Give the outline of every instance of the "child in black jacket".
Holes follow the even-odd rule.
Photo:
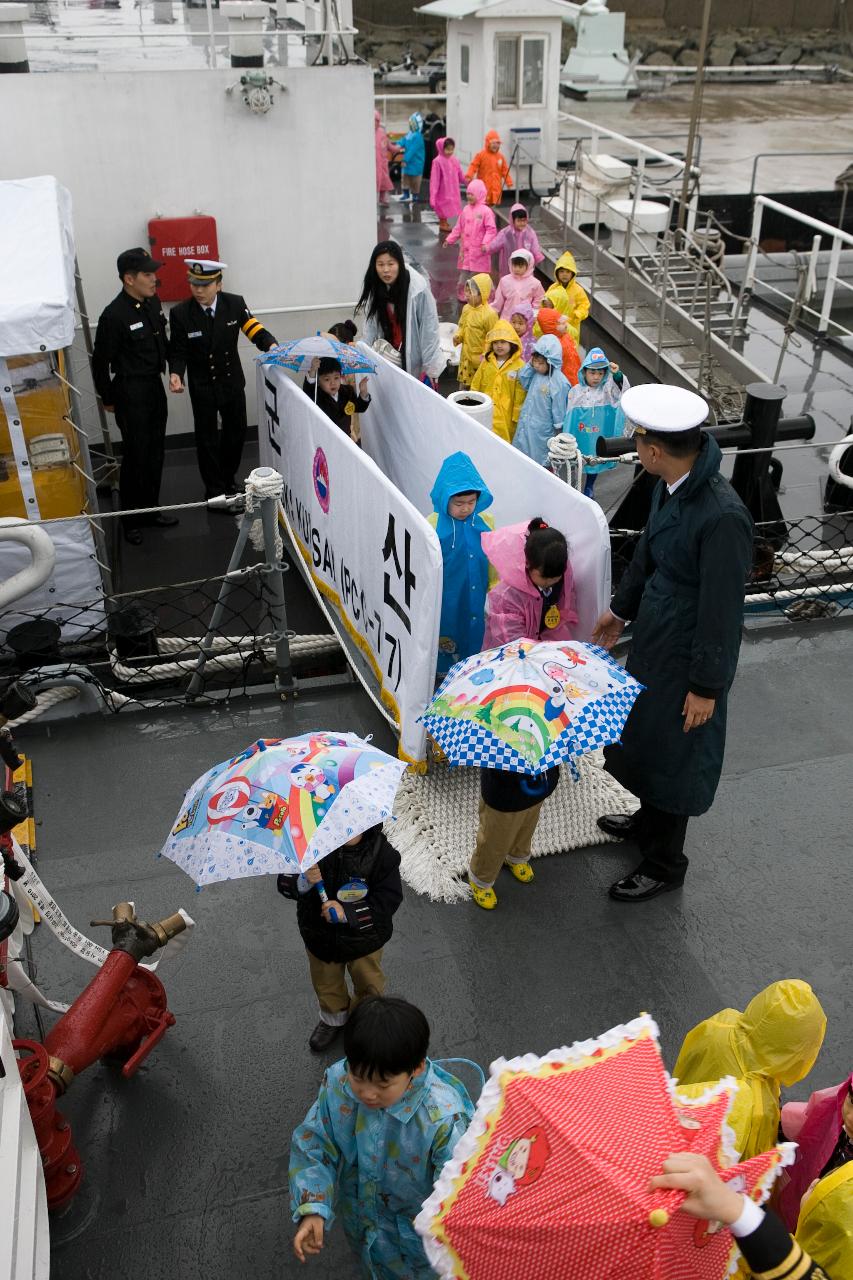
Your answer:
[[[278,892],[297,901],[297,924],[307,951],[311,980],[320,1005],[320,1020],[309,1038],[309,1047],[317,1053],[327,1049],[343,1029],[351,1008],[368,994],[384,994],[386,979],[381,967],[382,950],[393,934],[392,918],[404,898],[399,871],[400,858],[378,824],[330,853],[302,876],[280,875],[277,880]],[[315,885],[322,879],[328,898],[323,902]],[[346,970],[353,984],[353,996],[347,989]]]
[[[316,403],[318,407],[352,439],[352,419],[355,414],[366,412],[370,403],[370,397],[367,393],[368,379],[362,378],[357,391],[343,380],[341,365],[339,361],[331,357],[323,357],[316,361],[304,382],[303,389]]]

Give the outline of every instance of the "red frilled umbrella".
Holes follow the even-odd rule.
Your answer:
[[[415,1222],[432,1266],[448,1280],[551,1280],[566,1275],[578,1280],[724,1280],[738,1254],[729,1230],[676,1212],[686,1196],[682,1191],[648,1191],[648,1183],[671,1154],[688,1150],[705,1154],[723,1178],[761,1204],[780,1168],[790,1160],[790,1149],[776,1148],[739,1165],[724,1125],[736,1083],[725,1079],[696,1102],[676,1101],[659,1053],[657,1027],[647,1014],[592,1041],[581,1042],[539,1058],[532,1055],[494,1062],[473,1119]]]

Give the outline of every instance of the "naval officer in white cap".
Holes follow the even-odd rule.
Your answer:
[[[721,451],[715,440],[700,428],[709,413],[706,401],[688,390],[660,385],[640,385],[627,390],[621,401],[643,468],[657,479],[647,524],[608,609],[597,622],[592,639],[610,649],[629,622],[633,625],[626,669],[647,687],[634,704],[619,744],[606,750],[606,768],[641,800],[633,816],[605,815],[597,823],[607,834],[635,840],[643,857],[634,872],[610,886],[612,899],[639,903],[683,884],[688,863],[684,848],[688,817],[704,813],[711,807],[720,777],[725,745],[727,694],[735,675],[741,638],[745,587],[752,565],[752,520],[741,500],[720,472]]]
[[[276,344],[276,339],[253,315],[242,296],[222,291],[223,262],[207,259],[186,259],[191,298],[174,306],[170,312],[169,391],[181,394],[188,373],[199,469],[207,498],[238,491],[237,477],[246,433],[245,378],[237,347],[241,331],[263,353]]]

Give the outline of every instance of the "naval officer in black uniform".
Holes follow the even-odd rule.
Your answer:
[[[253,316],[242,296],[222,291],[222,272],[226,264],[212,260],[186,260],[192,297],[174,306],[170,314],[170,392],[183,392],[185,375],[189,373],[189,391],[193,414],[198,462],[207,498],[238,492],[237,477],[246,431],[245,379],[237,347],[241,330],[263,353],[278,343],[275,337]]]
[[[123,440],[120,476],[120,497],[123,510],[158,506],[167,417],[167,402],[162,380],[168,354],[167,324],[157,294],[156,272],[163,264],[153,260],[147,250],[140,247],[121,252],[116,262],[123,289],[103,311],[98,322],[92,360],[94,386],[106,410],[114,414]],[[142,542],[141,526],[148,524],[170,526],[178,523],[176,516],[160,513],[152,517],[126,516],[122,521],[125,539],[134,546]]]
[[[688,817],[706,813],[713,801],[721,774],[725,743],[728,692],[736,674],[743,619],[745,587],[752,565],[752,519],[736,492],[720,473],[721,451],[713,437],[700,429],[709,411],[706,401],[684,388],[641,384],[624,393],[620,406],[634,429],[640,463],[649,474],[658,477],[646,526],[610,605],[597,622],[591,639],[610,649],[629,621],[633,622],[626,669],[646,687],[631,710],[619,744],[605,748],[606,769],[641,801],[633,815],[603,815],[597,825],[608,834],[635,840],[643,857],[636,870],[610,886],[610,897],[622,902],[641,902],[682,885],[688,864],[684,848]]]

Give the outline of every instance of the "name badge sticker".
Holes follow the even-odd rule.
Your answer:
[[[137,322],[130,325],[129,328],[132,331],[143,328],[144,326],[143,322]]]
[[[367,882],[359,878],[354,878],[340,887],[336,896],[339,901],[343,903],[351,903],[360,901],[366,897],[368,893],[368,887]]]
[[[187,333],[187,337],[190,339],[198,338],[203,336],[202,331],[195,331]]]

